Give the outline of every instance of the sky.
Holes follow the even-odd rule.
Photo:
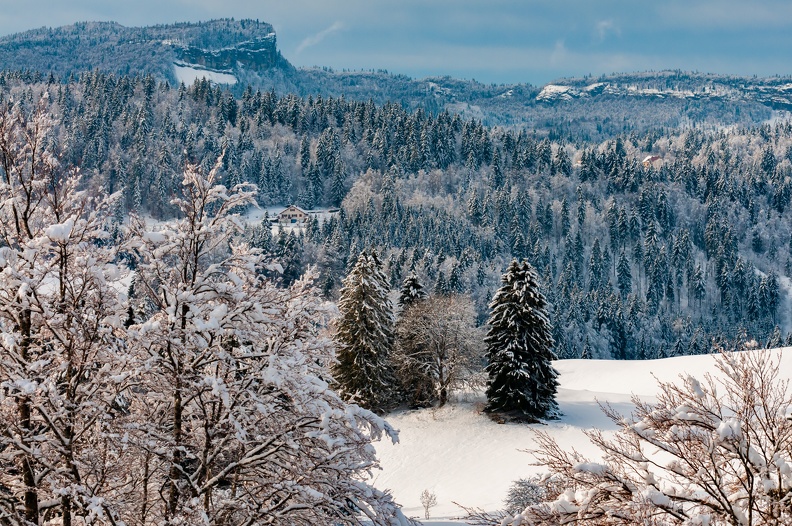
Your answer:
[[[664,69],[766,76],[792,74],[792,2],[785,0],[660,0],[651,2],[631,0],[139,0],[128,1],[100,0],[0,0],[0,36],[44,26],[54,27],[81,21],[113,21],[129,26],[226,18],[252,18],[271,23],[275,28],[281,53],[295,66],[328,66],[338,70],[383,69],[417,78],[447,75],[489,83],[529,83],[541,86],[557,78]]]

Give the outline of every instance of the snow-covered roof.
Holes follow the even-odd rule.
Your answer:
[[[279,215],[289,211],[297,211],[307,215],[307,212],[301,208],[296,205],[289,205],[286,209],[282,211]]]

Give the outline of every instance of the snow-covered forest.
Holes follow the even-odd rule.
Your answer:
[[[622,135],[597,145],[569,137],[554,140],[523,130],[489,128],[449,113],[407,112],[398,106],[247,91],[239,98],[205,81],[175,88],[148,77],[122,77],[93,73],[62,80],[8,72],[0,74],[3,99],[33,106],[45,90],[57,122],[53,140],[64,151],[62,162],[81,167],[80,184],[101,186],[107,193],[122,192],[112,211],[119,225],[128,211],[164,220],[179,215],[171,199],[178,194],[184,162],[198,163],[206,173],[223,153],[218,179],[229,186],[245,182],[257,184],[256,200],[262,205],[297,204],[304,208],[341,206],[341,213],[324,222],[310,221],[302,235],[251,228],[250,240],[284,267],[283,284],[292,283],[310,264],[317,265],[317,282],[326,298],[336,299],[344,275],[361,250],[372,247],[379,251],[393,290],[413,270],[427,289],[470,296],[482,323],[500,275],[512,257],[527,257],[538,270],[549,302],[557,355],[578,358],[587,348],[591,357],[642,358],[708,352],[712,340],[755,339],[765,345],[785,341],[790,329],[788,299],[792,229],[788,213],[792,167],[792,125],[785,121],[748,128],[654,130],[640,135]],[[641,164],[650,155],[660,159]]]

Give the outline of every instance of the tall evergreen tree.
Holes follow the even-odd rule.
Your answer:
[[[338,305],[340,316],[336,326],[335,339],[338,361],[333,370],[333,376],[342,395],[369,409],[381,411],[386,408],[395,383],[391,361],[391,353],[394,343],[394,326],[395,322],[392,305],[388,297],[388,281],[382,269],[382,263],[374,250],[369,253],[363,250],[349,274],[344,280]]]
[[[502,279],[502,286],[496,293],[490,305],[489,329],[486,339],[488,364],[486,368],[488,375],[486,411],[518,414],[522,417],[539,418],[553,418],[560,414],[555,399],[558,374],[550,362],[554,359],[552,329],[546,313],[547,303],[539,288],[537,272],[525,259],[520,264],[514,259]]]
[[[632,278],[630,266],[625,254],[623,250],[618,261],[617,272],[617,279],[618,287],[623,297],[632,292]]]

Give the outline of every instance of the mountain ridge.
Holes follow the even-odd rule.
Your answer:
[[[541,87],[527,84],[483,84],[476,81],[443,77],[414,78],[385,71],[335,71],[329,68],[296,68],[279,53],[274,26],[258,20],[226,18],[202,22],[136,27],[126,27],[114,22],[82,22],[57,28],[40,28],[0,38],[0,68],[38,72],[62,78],[92,70],[125,75],[151,75],[162,81],[191,83],[203,75],[211,80],[234,79],[226,86],[239,96],[248,85],[255,89],[307,96],[343,97],[382,104],[392,101],[412,110],[420,109],[435,114],[446,110],[488,125],[534,129],[538,134],[587,140],[600,140],[625,132],[685,126],[717,128],[738,125],[756,125],[771,119],[778,112],[792,112],[792,76],[760,78],[672,70],[557,79]],[[176,66],[190,70],[187,77],[176,75]]]

